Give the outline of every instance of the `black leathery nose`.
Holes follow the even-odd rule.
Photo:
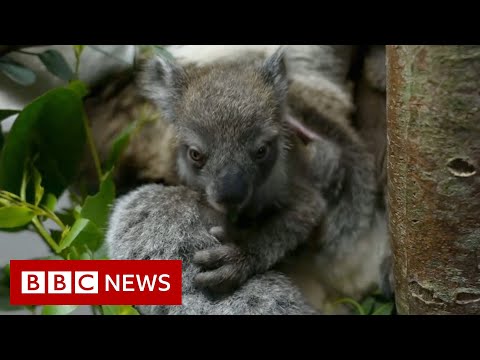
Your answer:
[[[228,205],[237,205],[242,203],[246,197],[248,192],[248,184],[246,180],[244,175],[240,169],[234,168],[230,168],[225,170],[219,180],[219,190],[217,195],[218,197],[217,202]]]

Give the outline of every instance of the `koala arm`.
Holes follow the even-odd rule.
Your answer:
[[[195,252],[218,245],[218,240],[209,234],[208,229],[216,219],[210,216],[207,209],[202,207],[199,194],[182,186],[145,185],[118,199],[111,214],[107,236],[108,253],[111,259],[152,260],[182,259],[182,306],[168,306],[146,305],[138,306],[138,310],[143,314],[160,315],[180,315],[215,314],[242,315],[316,314],[313,308],[308,305],[301,293],[285,275],[273,271],[253,277],[245,286],[229,296],[217,297],[194,286],[194,278],[200,270],[191,261]]]
[[[292,198],[290,204],[274,213],[266,214],[266,218],[249,227],[234,229],[234,243],[228,243],[211,249],[200,251],[195,254],[194,261],[205,270],[196,276],[196,282],[198,286],[221,292],[231,291],[242,284],[253,275],[265,272],[285,257],[288,253],[307,241],[313,231],[319,224],[325,209],[325,202],[321,194],[306,183],[299,181],[292,190]]]

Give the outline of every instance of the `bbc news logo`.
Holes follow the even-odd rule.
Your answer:
[[[77,293],[90,293],[98,294],[98,272],[91,272],[83,271],[73,272],[74,278],[74,291],[72,291],[72,272],[58,271],[38,272],[40,271],[23,271],[21,274],[22,278],[21,289],[22,294],[42,294],[46,293],[53,294],[71,294],[72,292]],[[48,289],[45,287],[48,282]],[[46,276],[47,274],[48,281],[46,281]]]
[[[181,305],[182,276],[180,260],[10,260],[10,304],[15,305]]]

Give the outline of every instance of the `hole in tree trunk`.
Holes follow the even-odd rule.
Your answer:
[[[460,177],[470,177],[476,174],[476,170],[474,166],[466,159],[456,158],[451,160],[450,160],[447,165],[448,168],[450,172],[451,173],[455,176]]]

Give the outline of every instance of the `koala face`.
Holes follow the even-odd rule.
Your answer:
[[[177,169],[180,176],[185,184],[204,193],[211,206],[224,213],[238,213],[252,205],[257,193],[267,186],[279,162],[285,157],[287,149],[287,131],[284,123],[283,114],[287,85],[283,54],[277,53],[263,62],[217,64],[200,68],[182,68],[164,61],[154,68],[157,77],[151,75],[148,85],[153,99],[157,101],[169,120],[176,126],[179,143]]]
[[[180,176],[190,186],[204,192],[211,205],[218,210],[224,212],[231,211],[238,212],[248,206],[256,189],[261,188],[267,181],[282,151],[282,145],[283,141],[280,129],[273,124],[269,126],[251,126],[244,128],[235,128],[236,123],[243,120],[228,116],[225,119],[232,123],[226,132],[221,127],[209,126],[198,129],[197,124],[185,124],[180,133],[177,165]]]

